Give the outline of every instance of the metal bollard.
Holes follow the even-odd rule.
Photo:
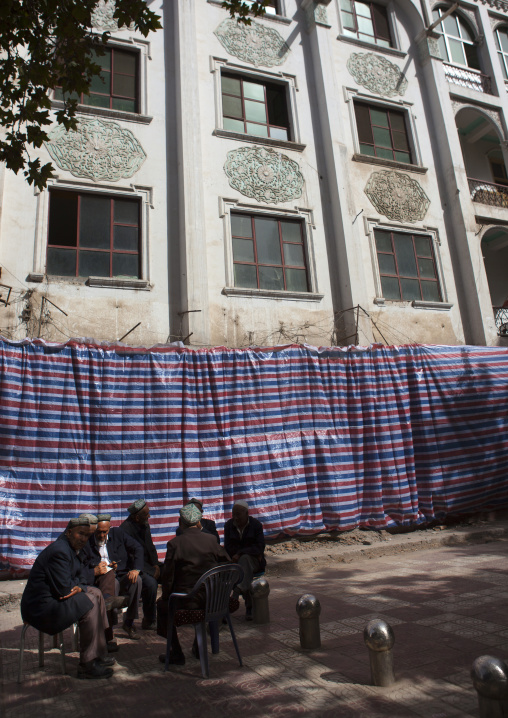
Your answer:
[[[393,654],[392,650],[395,640],[393,629],[387,622],[381,619],[374,619],[368,622],[364,630],[364,640],[369,650],[372,685],[386,687],[392,685],[395,681],[393,669]]]
[[[261,578],[254,580],[251,585],[251,590],[253,601],[253,619],[256,624],[266,624],[270,622],[269,605],[268,598],[270,591],[269,583],[266,579],[261,577]]]
[[[321,647],[319,619],[321,608],[319,600],[314,596],[310,594],[304,594],[298,600],[296,606],[296,610],[299,617],[299,624],[300,644],[303,649],[315,649]]]
[[[473,663],[471,673],[473,684],[478,694],[480,718],[508,718],[508,664],[502,660],[488,655],[484,655],[477,658]]]

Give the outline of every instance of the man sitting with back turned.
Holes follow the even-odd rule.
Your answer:
[[[141,597],[143,606],[143,613],[142,628],[146,630],[156,630],[156,603],[158,583],[160,583],[160,572],[162,564],[158,559],[158,555],[152,539],[149,523],[150,513],[148,505],[144,499],[137,499],[128,509],[130,516],[120,525],[120,529],[140,543],[143,548],[143,568],[141,573],[142,585]]]
[[[218,543],[220,543],[220,538],[216,526],[215,521],[206,518],[202,516],[200,523],[201,523],[201,530],[206,533],[209,533],[215,536]],[[196,505],[199,511],[203,512],[203,502],[199,499],[195,498],[191,498],[188,503]],[[176,536],[181,535],[183,529],[179,526],[176,531]]]
[[[79,553],[88,541],[90,521],[86,518],[70,519],[66,532],[43,550],[36,559],[30,572],[21,602],[21,614],[23,619],[38,630],[53,635],[61,632],[75,622],[79,622],[80,634],[80,663],[78,669],[78,678],[90,679],[109,678],[113,673],[111,667],[115,662],[113,658],[108,657],[104,632],[108,625],[104,600],[101,592],[98,588],[86,585],[82,575],[82,564]]]
[[[201,530],[201,512],[195,504],[190,503],[180,510],[180,526],[182,533],[167,543],[167,551],[162,573],[162,597],[157,600],[157,633],[167,639],[168,603],[169,596],[175,592],[189,593],[203,574],[220,563],[229,562],[229,557],[223,547],[218,544],[214,536]],[[185,659],[175,627],[173,625],[170,659],[170,664],[185,665]],[[205,607],[205,594],[205,590],[189,601],[181,598],[179,608],[193,609]],[[195,657],[199,656],[197,644],[195,639],[192,651]],[[161,654],[158,659],[164,663],[166,658],[165,654]]]
[[[234,590],[243,595],[246,607],[246,620],[253,620],[252,613],[252,602],[251,585],[253,578],[253,574],[264,570],[266,566],[266,561],[264,557],[265,542],[262,522],[249,516],[248,505],[246,501],[240,500],[235,502],[232,513],[232,518],[227,521],[224,527],[224,546],[234,563],[238,563],[244,569],[244,577],[242,581]]]
[[[142,589],[142,580],[139,575],[143,568],[143,548],[140,543],[132,538],[118,527],[111,528],[111,514],[99,514],[97,527],[94,533],[83,550],[85,565],[95,573],[92,580],[102,591],[106,599],[105,589],[112,596],[125,596],[125,604],[127,609],[124,619],[123,628],[132,640],[139,640],[139,635],[134,627],[134,619],[138,618],[138,606]],[[117,646],[113,641],[113,631],[110,627],[105,634],[108,644],[108,650],[116,650]],[[116,623],[116,614],[112,620]]]

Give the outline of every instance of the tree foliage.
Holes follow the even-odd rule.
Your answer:
[[[54,121],[68,129],[76,129],[77,95],[88,94],[93,77],[99,75],[102,69],[95,59],[102,54],[110,33],[97,34],[92,31],[92,15],[99,0],[0,0],[0,161],[17,174],[21,170],[28,182],[42,190],[52,174],[52,163],[42,165],[35,151],[48,139],[47,130]],[[159,16],[150,9],[144,0],[116,0],[115,16],[120,27],[133,25],[138,32],[145,36],[161,27]],[[259,15],[264,13],[265,0],[248,3],[238,0],[225,0],[223,5],[239,22],[250,23],[249,13]],[[52,112],[51,93],[59,87],[65,98],[63,106]]]

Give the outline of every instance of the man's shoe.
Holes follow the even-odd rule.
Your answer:
[[[124,607],[128,605],[128,596],[114,596],[109,598],[105,599],[105,603],[106,611],[110,611],[114,609],[119,609]]]
[[[252,607],[246,607],[246,612],[245,617],[246,621],[251,621],[253,620]]]
[[[96,660],[101,664],[108,667],[112,666],[116,663],[116,659],[112,657],[106,656],[104,657],[98,657]]]
[[[107,643],[107,647],[108,653],[117,652],[119,649],[118,643],[115,641],[108,641]]]
[[[178,665],[182,666],[185,665],[185,657],[183,653],[174,655],[170,653],[169,661],[169,665]],[[159,661],[165,665],[166,659],[166,654],[159,654]]]
[[[143,630],[151,630],[155,631],[157,629],[157,625],[155,621],[149,621],[143,617],[141,626]]]
[[[101,663],[97,659],[87,664],[79,664],[78,668],[77,677],[80,679],[95,679],[108,678],[113,675],[113,669]]]
[[[128,637],[132,640],[140,640],[140,637],[135,628],[134,625],[126,625],[125,622],[122,626],[123,630],[127,633]]]

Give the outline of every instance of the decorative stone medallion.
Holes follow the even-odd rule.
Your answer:
[[[49,133],[50,141],[44,144],[57,166],[77,177],[90,179],[97,181],[104,179],[114,181],[132,176],[139,168],[146,158],[146,154],[133,133],[114,122],[109,122],[97,119],[81,119],[76,131],[67,132],[62,126],[58,126]]]
[[[286,202],[301,197],[304,180],[297,163],[286,156],[273,150],[260,147],[245,147],[228,152],[224,169],[229,181],[230,186],[246,196],[262,202],[275,203]]]
[[[373,173],[370,177],[364,191],[375,208],[388,219],[403,222],[414,222],[423,220],[430,204],[429,200],[419,183],[408,175],[393,171],[382,171]]]
[[[347,68],[358,84],[363,86],[374,93],[384,96],[404,95],[408,86],[408,82],[405,76],[397,66],[382,56],[376,55],[373,53],[353,53],[347,61]]]
[[[330,28],[328,21],[326,6],[312,1],[306,7],[306,15],[307,25],[308,29],[311,29],[317,24],[323,25]]]
[[[99,0],[91,17],[92,23],[92,28],[100,32],[104,32],[108,31],[113,32],[119,30],[118,22],[113,16],[116,7],[114,0]],[[130,28],[134,28],[134,24],[131,24]]]
[[[253,21],[249,27],[239,23],[232,19],[226,19],[215,29],[215,34],[226,50],[232,55],[243,61],[248,62],[256,66],[264,66],[269,67],[283,64],[290,50],[284,39],[277,30],[266,27]]]

